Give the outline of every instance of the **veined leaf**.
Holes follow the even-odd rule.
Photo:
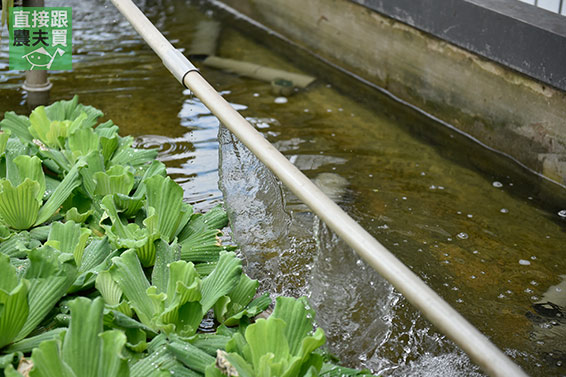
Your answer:
[[[251,300],[256,293],[259,283],[255,280],[250,279],[247,275],[243,274],[238,284],[230,294],[218,300],[214,307],[215,317],[218,321],[228,326],[233,326],[237,325],[242,317],[253,318],[265,310],[271,304],[271,300],[267,292],[253,301]]]
[[[73,255],[77,266],[80,266],[82,261],[84,249],[87,241],[91,233],[91,231],[72,221],[70,221],[64,224],[60,222],[52,222],[47,244],[65,253],[69,253]]]
[[[71,309],[71,322],[63,343],[61,351],[61,356],[77,376],[80,375],[86,377],[98,377],[100,364],[99,360],[101,348],[99,336],[97,335],[103,331],[102,313],[104,304],[102,300],[98,299],[91,301],[83,297],[80,297],[68,303]]]
[[[105,172],[95,172],[94,177],[96,184],[95,194],[103,196],[110,194],[117,194],[128,195],[132,189],[134,184],[134,175],[125,167],[120,165],[113,166]]]
[[[195,262],[216,262],[218,259],[221,251],[226,249],[221,244],[220,238],[218,236],[220,232],[214,229],[205,229],[205,230],[191,234],[180,243],[182,247],[181,252],[181,257],[183,260]]]
[[[115,152],[113,156],[110,161],[114,165],[129,165],[135,167],[143,165],[148,163],[154,160],[157,156],[157,150],[146,150],[134,149],[130,147],[127,143],[122,143]]]
[[[3,153],[5,153],[8,140],[11,135],[11,131],[10,130],[6,130],[4,131],[0,131],[0,156],[5,154]],[[0,123],[1,125],[1,121]]]
[[[241,333],[236,333],[226,345],[227,353],[225,357],[231,365],[242,375],[257,376],[255,375],[268,376],[295,377],[317,376],[322,366],[322,357],[314,352],[318,347],[323,345],[325,341],[324,332],[319,328],[311,335],[313,327],[312,311],[306,307],[307,303],[305,297],[298,300],[281,296],[277,301],[274,313],[267,319],[260,319],[246,328],[244,337]]]
[[[228,218],[226,213],[220,205],[213,208],[204,214],[193,214],[190,219],[190,220],[178,235],[179,242],[182,242],[191,236],[210,230],[223,229],[228,223]]]
[[[91,106],[82,105],[78,102],[79,98],[75,95],[72,100],[64,100],[58,101],[46,107],[45,112],[50,120],[69,120],[74,121],[85,112],[86,116],[81,123],[81,127],[93,127],[96,123],[98,118],[104,114],[101,111]]]
[[[237,284],[242,273],[242,263],[240,259],[236,257],[236,254],[232,252],[221,252],[217,266],[213,272],[202,281],[202,297],[201,302],[204,315],[216,302],[219,298],[230,293]]]
[[[185,336],[191,336],[197,331],[203,317],[202,308],[199,302],[201,298],[201,281],[196,272],[192,263],[188,263],[183,261],[177,261],[170,264],[168,282],[164,300],[160,300],[164,303],[164,308],[158,317],[157,326],[168,332],[175,332],[180,335]],[[153,296],[158,300],[162,292],[158,292],[156,287],[152,286],[148,291],[148,295]]]
[[[47,116],[44,106],[39,106],[34,109],[30,115],[29,119],[30,123],[29,132],[33,138],[41,140],[42,142],[51,147],[55,146],[48,143],[48,137],[47,135],[51,128],[51,122]]]
[[[169,265],[176,260],[174,248],[177,246],[175,244],[171,246],[162,240],[158,240],[156,243],[156,259],[151,278],[152,280],[152,284],[155,288],[157,293],[166,293],[169,280]]]
[[[11,265],[8,257],[0,254],[0,270],[2,273],[0,277],[0,349],[13,341],[24,325],[28,316],[29,309],[27,297],[28,291],[28,281],[18,279],[15,268]]]
[[[298,299],[280,296],[276,300],[276,305],[272,315],[273,318],[281,318],[287,325],[285,332],[285,337],[289,340],[290,351],[292,355],[298,355],[304,338],[306,337],[312,332],[315,312],[309,306],[306,298],[302,297]]]
[[[16,229],[28,229],[36,223],[41,202],[37,198],[40,193],[40,183],[27,179],[15,188],[9,180],[0,180],[0,216],[12,227]]]
[[[129,370],[126,360],[120,355],[127,339],[123,332],[116,330],[102,332],[103,328],[102,314],[104,305],[102,300],[98,298],[92,301],[84,297],[79,297],[68,303],[71,310],[71,319],[68,331],[65,332],[62,341],[56,340],[43,342],[38,349],[33,351],[32,356],[34,367],[30,374],[32,376],[57,377],[61,376],[92,377],[129,377]]]
[[[93,151],[98,151],[100,146],[99,139],[98,135],[90,128],[79,128],[72,133],[68,138],[68,145],[71,152],[75,161],[78,157],[87,155]],[[84,116],[86,119],[86,114]]]
[[[52,340],[45,341],[37,348],[32,351],[32,358],[34,365],[33,369],[30,372],[30,377],[78,377],[69,366],[62,361],[59,346],[60,342],[58,339]]]
[[[100,143],[102,155],[104,158],[105,163],[106,163],[110,160],[113,155],[119,144],[118,136],[115,136],[110,138],[104,137],[100,137],[99,141]]]
[[[29,117],[18,115],[14,112],[6,112],[4,118],[0,123],[1,130],[9,131],[15,136],[16,136],[22,141],[28,143],[32,142],[33,138],[28,129],[30,125]]]
[[[11,233],[8,239],[2,239],[2,242],[0,242],[0,253],[7,255],[13,258],[21,258],[26,256],[29,251],[33,249],[42,246],[40,242],[30,236],[30,232],[22,231],[17,233]]]
[[[252,325],[248,326],[245,332],[245,338],[250,347],[252,365],[255,371],[259,372],[261,364],[268,361],[262,360],[264,356],[269,354],[273,355],[273,359],[269,360],[269,364],[276,364],[286,360],[290,357],[289,343],[286,341],[285,332],[286,323],[282,320],[274,318],[267,319],[259,319]],[[272,373],[272,375],[281,375],[285,368],[277,368],[279,373]]]
[[[53,193],[41,208],[39,211],[35,225],[38,225],[46,221],[54,214],[70,195],[75,188],[80,185],[79,170],[84,166],[85,162],[79,160],[71,169]]]
[[[71,208],[65,212],[65,216],[64,217],[67,222],[69,221],[73,221],[76,223],[85,223],[88,218],[92,215],[94,211],[91,209],[83,213],[80,213],[78,209],[75,207]]]
[[[188,367],[199,373],[204,373],[207,366],[214,364],[215,358],[188,342],[186,342],[176,339],[167,344],[167,349],[180,361]]]
[[[191,207],[183,204],[183,189],[168,177],[164,178],[161,176],[157,175],[150,178],[145,181],[147,201],[147,206],[154,208],[158,218],[158,227],[161,238],[167,242],[171,242],[178,229],[183,227],[182,220],[189,221],[186,215],[188,211],[192,211]]]
[[[18,352],[27,353],[38,347],[43,342],[49,340],[61,339],[61,334],[68,330],[65,328],[55,328],[55,329],[48,331],[42,333],[32,337],[26,338],[17,342],[12,344],[3,351],[7,353],[14,352]]]
[[[14,164],[17,166],[19,175],[19,180],[17,183],[18,185],[22,182],[27,178],[31,180],[39,183],[39,188],[37,198],[40,202],[42,200],[46,189],[46,185],[45,176],[43,172],[42,167],[41,160],[35,156],[32,157],[28,156],[23,155],[17,156],[14,160]]]
[[[31,332],[51,310],[55,305],[66,293],[76,278],[76,268],[72,260],[72,256],[66,257],[58,251],[47,246],[30,251],[28,257],[31,262],[23,277],[30,282],[28,297],[29,309],[29,316],[24,326],[19,333],[16,340],[21,340]]]
[[[133,250],[127,250],[119,257],[113,258],[113,265],[110,269],[111,276],[121,289],[135,311],[142,323],[152,328],[153,319],[161,309],[159,303],[149,297],[146,292],[150,286],[143,272],[141,265],[137,256]]]
[[[80,171],[80,175],[82,176],[83,185],[86,191],[91,198],[94,198],[95,194],[96,186],[95,173],[104,171],[104,160],[102,156],[99,151],[93,151],[83,158],[86,164]]]
[[[102,296],[106,304],[112,307],[120,304],[123,292],[118,285],[113,279],[109,271],[101,271],[98,275],[96,279],[95,286]]]

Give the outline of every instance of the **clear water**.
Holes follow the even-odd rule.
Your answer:
[[[548,297],[566,274],[564,222],[558,212],[566,207],[563,191],[548,185],[504,159],[472,143],[454,131],[438,125],[341,76],[328,73],[293,50],[274,43],[267,37],[241,29],[238,22],[184,1],[166,0],[141,2],[145,12],[177,47],[188,48],[198,21],[212,17],[221,19],[223,27],[217,55],[315,75],[319,78],[313,86],[278,102],[267,84],[202,67],[202,74],[292,161],[310,177],[319,180],[333,196],[361,224],[533,376],[566,375],[566,325],[562,319],[537,313],[532,305]],[[233,238],[241,245],[249,274],[261,280],[263,287],[277,294],[308,295],[318,312],[317,323],[327,331],[331,349],[350,366],[367,367],[386,376],[474,376],[480,373],[461,352],[434,329],[408,303],[321,224],[224,130],[220,134],[222,158],[218,161],[218,120],[195,98],[182,89],[107,0],[49,2],[73,6],[74,72],[52,72],[52,101],[80,94],[81,101],[103,109],[107,117],[119,124],[123,133],[134,135],[140,147],[157,147],[172,176],[184,187],[187,201],[203,211],[225,200],[233,222]],[[11,110],[26,114],[25,95],[21,90],[22,74],[8,70],[5,34],[0,50],[0,112]],[[218,188],[220,162],[223,193]]]

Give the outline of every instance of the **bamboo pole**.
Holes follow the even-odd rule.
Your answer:
[[[221,96],[214,89],[182,54],[175,54],[173,47],[130,0],[111,0],[115,5],[160,57],[175,77],[191,90],[232,133],[236,136],[292,191],[335,232],[345,241],[369,264],[420,310],[427,319],[465,351],[475,363],[491,376],[498,377],[522,377],[527,375],[501,351],[429,287],[415,274],[384,247],[347,214],[292,164],[251,125]]]

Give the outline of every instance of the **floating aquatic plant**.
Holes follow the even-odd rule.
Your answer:
[[[168,376],[172,373],[183,376],[332,376],[365,373],[328,363],[319,348],[325,343],[324,331],[313,327],[314,312],[307,307],[306,299],[278,298],[273,313],[266,319],[255,319],[271,305],[269,293],[258,294],[259,283],[246,275],[233,245],[222,245],[220,235],[229,220],[220,206],[203,214],[195,213],[190,205],[184,201],[182,188],[166,175],[165,165],[155,159],[157,151],[133,149],[133,138],[119,136],[117,126],[110,121],[99,123],[102,111],[80,104],[77,97],[69,101],[59,101],[50,106],[36,108],[28,118],[9,111],[0,123],[0,322],[0,375],[41,377],[108,376]],[[214,325],[205,332],[201,331],[202,322],[213,320]]]

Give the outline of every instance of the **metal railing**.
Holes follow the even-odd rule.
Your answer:
[[[381,275],[386,279],[414,305],[422,312],[425,317],[469,355],[472,360],[491,376],[506,377],[522,377],[527,375],[500,350],[429,287],[422,280],[375,239],[328,197],[269,142],[222,97],[215,90],[200,74],[193,64],[170,43],[136,6],[131,0],[111,0],[116,7],[126,18],[160,58],[176,79],[193,92],[229,130],[295,194],[323,221]]]

